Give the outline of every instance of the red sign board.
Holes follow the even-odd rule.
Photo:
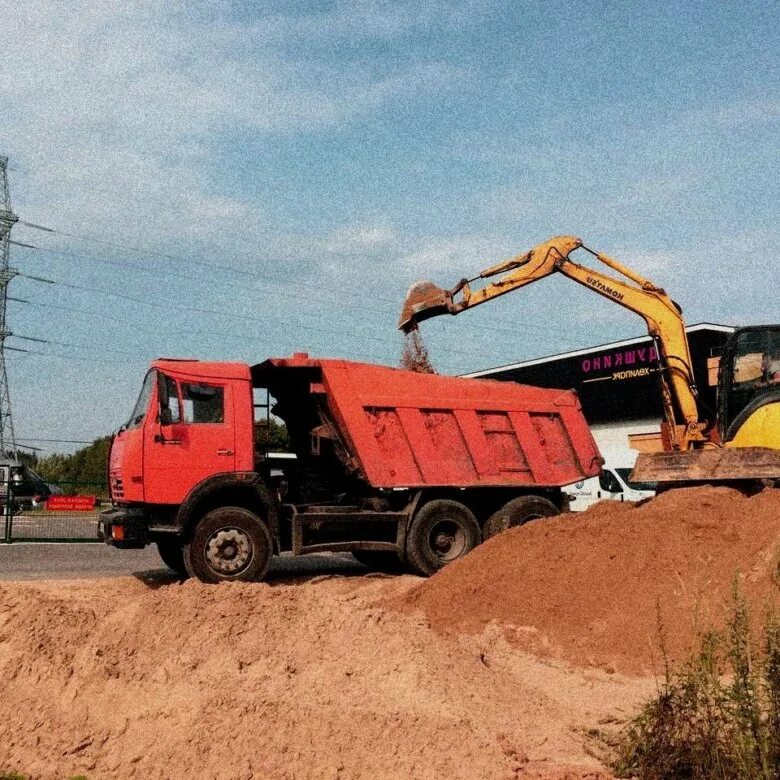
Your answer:
[[[82,495],[74,495],[70,496],[58,495],[47,497],[46,504],[46,509],[50,511],[92,511],[96,504],[96,496]]]

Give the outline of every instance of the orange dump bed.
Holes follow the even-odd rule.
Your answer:
[[[334,425],[347,452],[352,468],[374,488],[529,486],[560,487],[598,474],[602,462],[575,392],[537,388],[514,383],[426,374],[370,364],[296,355],[291,358],[270,359],[252,368],[255,385],[268,388],[278,403],[278,412],[299,442],[326,419]]]

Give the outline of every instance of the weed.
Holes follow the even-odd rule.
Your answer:
[[[754,643],[751,638],[749,610],[735,583],[731,616],[724,632],[709,632],[700,636],[698,652],[673,674],[667,662],[665,675],[656,697],[648,702],[623,732],[618,743],[615,771],[622,776],[634,775],[644,778],[689,778],[693,780],[778,780],[780,776],[780,628],[773,614],[767,614],[760,643]]]

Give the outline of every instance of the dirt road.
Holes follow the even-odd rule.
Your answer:
[[[101,543],[84,544],[34,543],[16,543],[8,545],[0,545],[0,581],[55,579],[78,579],[98,577],[112,577],[133,575],[154,576],[163,581],[168,580],[172,582],[176,579],[162,562],[154,545],[138,550],[118,550]],[[328,555],[318,554],[298,557],[283,556],[273,559],[269,575],[272,580],[300,575],[332,574],[367,571],[348,554]]]

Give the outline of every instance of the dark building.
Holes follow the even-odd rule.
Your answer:
[[[652,339],[648,336],[602,345],[472,373],[467,376],[519,382],[544,387],[577,390],[586,416],[592,427],[596,440],[609,461],[611,456],[632,462],[636,455],[628,446],[628,434],[657,431],[663,414],[657,369],[657,357]],[[708,382],[708,358],[718,356],[734,328],[718,324],[700,323],[687,327],[695,378],[704,408],[716,409],[716,388]]]

